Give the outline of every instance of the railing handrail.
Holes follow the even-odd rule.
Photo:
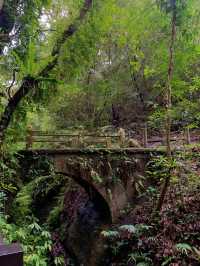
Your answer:
[[[113,137],[115,138],[120,137],[116,134],[111,134],[107,135],[103,134],[94,134],[96,133],[92,134],[93,133],[89,134],[77,134],[61,133],[53,133],[52,131],[52,133],[44,131],[32,131],[34,137],[35,136],[47,136],[51,137],[49,136],[56,137],[81,137],[79,136],[84,137],[108,137],[112,138]]]
[[[123,137],[131,139],[132,137],[125,133],[124,128],[121,136],[119,129],[118,133],[108,134],[96,131],[91,133],[85,132],[81,130],[77,133],[71,133],[59,131],[51,131],[33,130],[31,126],[29,126],[27,132],[26,145],[27,149],[32,148],[34,143],[55,143],[66,144],[70,141],[84,141],[87,145],[89,141],[87,138],[91,138],[100,139],[96,142],[102,143],[102,139],[106,140],[105,141],[107,146],[110,146],[112,140],[117,140],[120,144],[120,146],[124,146]],[[139,129],[143,131],[139,138],[137,133],[135,140],[137,137],[141,143],[141,139],[143,146],[147,148],[150,143],[162,143],[162,145],[165,145],[165,141],[164,134],[161,133],[161,137],[159,136],[149,136],[149,129],[147,123],[146,123]],[[189,144],[192,142],[190,141],[199,140],[199,136],[192,136],[191,131],[189,127],[186,127],[182,130],[170,132],[172,133],[170,141],[184,141],[184,143]],[[195,129],[193,131],[198,133],[199,129]],[[178,137],[173,136],[173,134],[179,134]],[[94,140],[91,141],[94,142]]]

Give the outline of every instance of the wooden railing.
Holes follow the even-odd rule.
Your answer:
[[[102,146],[107,148],[111,148],[114,143],[119,145],[121,147],[125,146],[123,141],[122,137],[119,133],[113,134],[107,134],[92,132],[94,133],[88,133],[80,132],[75,134],[56,132],[46,132],[37,130],[33,130],[30,126],[27,131],[26,144],[26,149],[30,149],[33,148],[35,143],[49,145],[57,147],[60,146],[69,148],[70,147],[86,147],[91,145]],[[149,130],[146,123],[140,130],[141,134],[133,139],[137,140],[141,147],[148,147],[153,145],[158,144],[158,146],[165,145],[165,136],[150,136]],[[189,128],[185,128],[182,132],[172,132],[171,140],[173,143],[182,141],[182,144],[190,144],[195,142],[199,142],[199,138],[200,134],[194,135],[192,131],[191,132]],[[126,140],[133,138],[126,135]]]
[[[33,147],[34,143],[43,143],[50,144],[48,143],[55,144],[59,144],[68,147],[81,147],[85,145],[94,144],[102,144],[108,148],[109,148],[111,144],[111,140],[119,141],[119,136],[117,135],[103,135],[93,133],[89,134],[73,134],[54,132],[47,132],[31,130],[29,129],[27,133],[26,143],[26,147],[27,149],[31,149]]]

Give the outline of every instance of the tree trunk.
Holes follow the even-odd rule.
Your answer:
[[[34,78],[28,77],[26,77],[26,78],[22,83],[20,88],[15,94],[9,101],[7,105],[1,118],[0,125],[0,133],[2,137],[4,135],[2,134],[4,131],[8,126],[12,117],[12,115],[22,98],[28,94],[29,90],[35,87],[37,83],[37,82]]]
[[[174,48],[176,37],[176,19],[177,13],[176,4],[176,0],[173,0],[171,25],[171,38],[169,50],[169,56],[168,73],[166,89],[166,119],[165,123],[166,133],[166,150],[168,159],[170,162],[172,158],[171,143],[170,139],[171,135],[171,117],[172,97],[172,89],[171,84],[173,76],[174,64]],[[168,187],[170,183],[171,170],[169,168],[169,172],[167,176],[164,181],[164,182],[158,202],[156,209],[156,211],[160,211],[162,207]]]

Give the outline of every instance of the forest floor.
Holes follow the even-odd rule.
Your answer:
[[[122,217],[119,223],[111,228],[110,234],[107,238],[110,253],[112,253],[111,261],[109,265],[118,266],[122,265],[155,266],[163,266],[167,265],[174,266],[200,266],[200,182],[199,178],[200,174],[200,166],[199,159],[200,157],[199,148],[194,148],[190,151],[179,157],[179,161],[180,165],[184,164],[184,167],[180,167],[180,170],[176,177],[172,177],[171,184],[166,196],[165,201],[159,214],[153,215],[160,189],[160,182],[152,184],[145,192],[141,194],[135,205],[130,207],[126,214]]]

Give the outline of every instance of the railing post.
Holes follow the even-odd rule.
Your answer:
[[[143,142],[145,149],[148,145],[148,132],[147,123],[144,124],[143,133]]]
[[[82,133],[79,132],[78,135],[78,148],[84,148],[84,144],[83,140]]]
[[[118,132],[120,147],[123,148],[124,148],[126,139],[126,134],[124,129],[122,128],[120,128]]]
[[[185,131],[186,143],[186,144],[190,145],[188,144],[192,144],[191,143],[190,131],[189,127],[186,127]]]
[[[166,129],[164,128],[162,128],[161,133],[162,137],[162,141],[161,141],[163,146],[166,146]]]
[[[106,147],[107,149],[111,148],[112,144],[110,143],[112,143],[110,138],[108,137],[106,137]]]
[[[77,139],[77,147],[80,148],[81,146],[81,137],[80,132],[78,132]]]
[[[32,127],[33,126],[29,125],[27,131],[26,145],[26,149],[31,149],[33,146],[33,132]]]

